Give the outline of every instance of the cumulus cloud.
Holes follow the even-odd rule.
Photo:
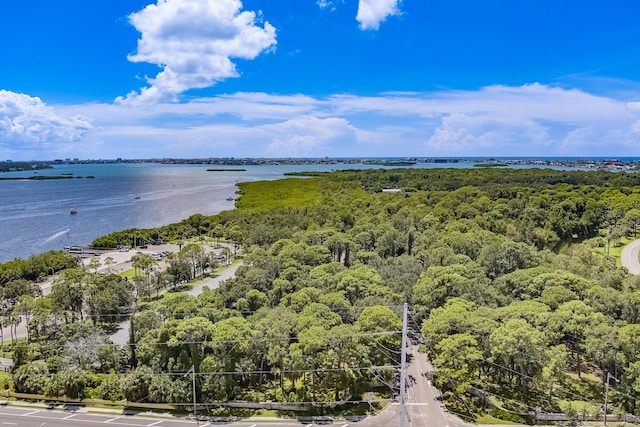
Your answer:
[[[312,116],[303,116],[280,123],[264,126],[263,129],[275,135],[267,148],[268,153],[275,157],[285,157],[334,155],[335,150],[331,150],[330,144],[345,139],[353,142],[356,129],[344,118],[320,118]]]
[[[427,146],[430,153],[464,156],[473,154],[480,155],[508,156],[521,155],[531,156],[536,151],[544,150],[545,146],[552,146],[556,143],[550,135],[548,127],[533,120],[512,120],[480,114],[453,113],[443,117],[440,125],[427,140]]]
[[[156,4],[150,4],[140,11],[129,16],[129,21],[141,33],[136,52],[127,58],[133,62],[145,62],[158,65],[162,70],[155,76],[146,78],[149,86],[141,88],[140,93],[132,92],[125,97],[118,97],[117,102],[136,102],[174,100],[178,94],[190,89],[209,87],[225,79],[239,76],[232,58],[253,59],[263,52],[276,47],[276,29],[266,21],[261,25],[261,12],[243,11],[241,0],[158,0]]]
[[[385,21],[387,17],[400,15],[401,13],[399,6],[401,0],[359,0],[359,3],[356,18],[362,30],[378,30],[381,22]]]
[[[606,155],[613,150],[631,155],[626,150],[630,148],[629,142],[633,137],[633,126],[640,113],[631,104],[573,89],[569,90],[535,83],[518,87],[490,86],[478,91],[457,91],[441,94],[433,105],[439,122],[425,142],[430,155],[490,155],[494,156],[595,155]]]
[[[370,156],[640,156],[640,103],[592,94],[584,91],[534,83],[520,86],[492,86],[468,91],[396,92],[363,97],[343,94],[324,97],[241,92],[182,102],[158,102],[142,108],[126,104],[87,104],[72,106],[55,105],[55,115],[69,121],[79,114],[88,117],[95,128],[82,137],[82,151],[73,156],[100,157],[192,157],[215,156],[254,157],[331,156],[335,157]],[[75,137],[84,131],[80,120]],[[6,113],[0,113],[0,120],[6,120]]]
[[[43,103],[40,98],[0,89],[0,143],[6,146],[11,145],[16,149],[23,149],[27,147],[42,146],[55,143],[66,143],[79,141],[83,135],[93,128],[91,124],[83,115],[61,116],[52,108]]]

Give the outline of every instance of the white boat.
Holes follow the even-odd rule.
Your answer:
[[[75,208],[71,208],[69,211],[70,214],[77,214],[78,212],[79,211]]]

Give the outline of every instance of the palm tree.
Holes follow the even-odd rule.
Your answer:
[[[111,266],[116,263],[116,262],[113,257],[109,256],[107,256],[104,261],[104,263],[107,267],[108,274],[109,273],[111,273]]]
[[[156,264],[156,260],[155,260],[149,255],[144,253],[138,252],[131,259],[132,264],[136,271],[136,276],[138,269],[142,270],[145,276],[145,289],[147,289],[147,294],[150,287],[150,278],[153,268]]]

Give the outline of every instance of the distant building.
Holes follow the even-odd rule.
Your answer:
[[[394,188],[391,188],[387,189],[382,189],[382,192],[389,193],[398,193],[402,192],[402,189]]]

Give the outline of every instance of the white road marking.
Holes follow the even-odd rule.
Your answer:
[[[348,424],[343,424],[345,425],[341,426],[342,427],[348,427]]]
[[[17,423],[11,422],[2,422],[3,425],[17,425]]]
[[[158,421],[157,421],[153,423],[147,425],[147,427],[149,427],[159,424],[163,422],[162,420]]]
[[[108,423],[112,421],[118,420],[119,418],[120,417],[117,417],[104,421],[104,423]]]
[[[257,425],[258,424],[254,424],[249,427],[256,427]]]
[[[38,409],[37,411],[33,411],[28,413],[22,414],[22,416],[27,416],[35,414],[40,412]]]
[[[66,417],[63,417],[63,419],[69,419],[76,416],[78,414],[73,414]]]

